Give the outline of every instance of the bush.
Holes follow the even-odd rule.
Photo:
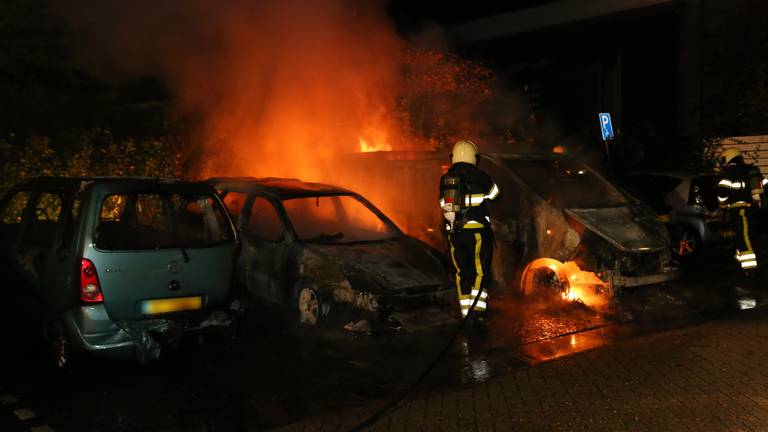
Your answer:
[[[30,178],[41,176],[135,176],[158,177],[182,177],[183,158],[177,140],[173,137],[139,140],[131,138],[115,140],[109,130],[97,129],[89,131],[81,131],[56,137],[32,136],[22,139],[10,134],[0,138],[0,158],[3,162],[0,172],[0,195],[4,193],[17,182]]]

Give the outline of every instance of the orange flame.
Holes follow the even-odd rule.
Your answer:
[[[608,302],[607,292],[609,288],[608,283],[600,279],[595,273],[582,270],[574,261],[561,262],[551,258],[539,258],[530,263],[525,269],[521,281],[521,286],[526,293],[533,292],[536,272],[542,269],[546,269],[552,272],[556,277],[556,288],[560,289],[560,298],[565,301],[580,301],[590,307],[601,308],[605,307]]]
[[[389,144],[380,142],[368,142],[364,137],[359,137],[359,151],[362,152],[392,151],[392,147]]]

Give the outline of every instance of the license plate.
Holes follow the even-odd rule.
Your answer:
[[[193,297],[187,297],[149,300],[143,301],[141,305],[141,310],[142,314],[149,315],[166,313],[201,309],[202,305],[202,296],[195,296]]]

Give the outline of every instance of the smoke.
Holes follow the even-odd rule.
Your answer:
[[[198,140],[203,149],[199,175],[250,175],[289,176],[318,181],[335,154],[355,152],[363,139],[368,145],[388,148],[408,148],[413,141],[405,137],[394,113],[398,86],[399,61],[403,43],[395,34],[380,2],[358,2],[350,0],[322,0],[309,2],[300,0],[228,1],[197,0],[177,1],[90,2],[75,0],[68,3],[66,11],[74,27],[81,59],[89,69],[111,78],[141,75],[161,76],[180,103],[179,112],[201,114],[204,121]]]
[[[492,148],[491,135],[503,146],[525,144],[527,137],[508,133],[521,125],[520,97],[494,86],[493,74],[487,66],[447,53],[439,31],[424,32],[421,39],[407,43],[397,36],[381,1],[331,0],[227,0],[168,0],[104,1],[67,0],[61,10],[69,19],[82,64],[89,70],[114,81],[139,76],[161,77],[178,102],[178,114],[203,119],[190,135],[194,160],[191,177],[228,176],[287,177],[338,184],[363,194],[411,234],[427,239],[441,223],[436,194],[440,171],[430,172],[428,181],[419,173],[347,157],[357,151],[445,149],[458,139],[470,138],[479,143],[482,151]],[[403,194],[406,189],[410,198],[404,208]]]

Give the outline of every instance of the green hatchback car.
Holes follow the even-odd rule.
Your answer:
[[[3,318],[18,314],[24,327],[39,327],[34,331],[41,336],[56,367],[65,367],[74,355],[83,352],[120,358],[133,358],[146,362],[158,357],[162,348],[175,345],[183,333],[230,326],[233,317],[232,306],[236,304],[231,288],[231,279],[238,244],[233,225],[222,203],[212,188],[204,183],[142,178],[38,178],[15,185],[0,201],[0,254],[7,310]],[[27,312],[31,304],[36,305],[33,319]]]

